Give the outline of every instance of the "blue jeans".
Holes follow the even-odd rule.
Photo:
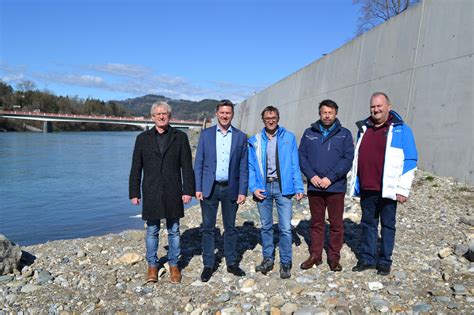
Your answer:
[[[158,267],[158,259],[157,254],[159,242],[160,220],[147,220],[146,239],[145,238],[146,245],[146,259],[149,266],[154,267]],[[168,253],[168,261],[170,266],[177,266],[180,253],[180,239],[179,222],[179,218],[172,219],[166,219],[166,223],[168,234],[168,242],[169,246]]]
[[[237,234],[235,226],[236,215],[238,207],[236,200],[231,200],[228,194],[228,186],[215,183],[213,189],[209,198],[205,198],[200,202],[202,213],[202,226],[201,230],[202,234],[203,263],[205,267],[214,267],[215,259],[215,248],[214,233],[219,202],[221,203],[223,224],[224,228],[223,239],[224,237],[224,254],[227,266],[233,265],[237,263],[236,243],[237,239]]]
[[[273,226],[273,201],[275,201],[278,214],[278,225],[280,233],[279,244],[280,264],[292,264],[292,234],[291,230],[292,208],[292,203],[291,196],[283,196],[278,182],[266,183],[266,198],[262,201],[258,201],[257,204],[260,216],[262,226],[261,230],[261,234],[263,253],[263,257],[274,260]]]
[[[392,256],[395,241],[396,223],[396,211],[397,201],[381,197],[381,192],[369,191],[362,191],[360,202],[362,210],[361,226],[362,232],[360,260],[371,265],[383,264],[391,266],[392,262],[391,256]],[[380,252],[377,259],[377,249],[378,231],[379,219],[381,224],[381,241]]]

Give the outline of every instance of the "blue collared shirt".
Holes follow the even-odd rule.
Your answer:
[[[232,141],[232,126],[230,126],[225,135],[221,131],[219,125],[217,125],[216,132],[216,155],[217,159],[216,172],[216,181],[227,181],[229,172],[230,153]]]

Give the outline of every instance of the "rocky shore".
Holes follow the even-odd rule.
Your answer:
[[[306,199],[294,205],[293,262],[292,277],[287,280],[279,279],[278,266],[266,276],[253,271],[261,259],[259,221],[255,203],[249,199],[238,211],[238,250],[241,257],[241,267],[248,273],[244,278],[238,278],[226,272],[224,258],[220,262],[220,266],[208,283],[203,283],[198,279],[202,270],[200,224],[200,207],[196,206],[189,208],[181,222],[182,252],[181,264],[183,279],[181,284],[170,284],[166,263],[160,273],[160,280],[155,284],[145,284],[144,230],[133,230],[120,233],[82,239],[56,241],[21,248],[22,260],[19,268],[0,277],[0,314],[14,312],[24,314],[83,314],[94,313],[117,314],[133,313],[148,314],[156,313],[221,314],[263,313],[272,314],[324,314],[395,313],[416,314],[421,313],[470,314],[474,313],[474,188],[426,172],[418,171],[410,201],[398,207],[396,244],[391,275],[385,277],[376,275],[376,271],[352,272],[351,267],[356,264],[360,231],[360,208],[357,199],[346,198],[345,221],[345,242],[341,255],[342,272],[332,273],[326,263],[305,272],[298,267],[308,254],[309,207]],[[166,260],[166,231],[161,230],[159,256]],[[218,256],[222,257],[223,243],[218,237]],[[0,249],[5,254],[5,241]],[[218,227],[222,228],[220,217]]]

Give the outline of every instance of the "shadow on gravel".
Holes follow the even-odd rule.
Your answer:
[[[184,231],[181,235],[181,253],[180,268],[185,269],[189,264],[193,257],[202,255],[202,241],[200,228],[192,228]],[[260,233],[260,229],[255,227],[254,221],[245,221],[242,226],[237,226],[237,250],[238,262],[240,263],[245,252],[254,250],[257,244],[261,244]],[[218,267],[222,263],[224,256],[224,243],[222,234],[220,229],[216,227],[214,236],[215,238],[215,247],[217,251],[215,259],[215,267]],[[298,235],[296,229],[292,229],[293,242],[296,246],[300,246],[302,243],[301,239]],[[274,239],[275,249],[278,245],[279,239],[279,233],[278,224],[273,224],[274,234]],[[165,263],[167,259],[166,257],[160,258],[160,263]],[[262,257],[256,257],[255,260],[260,260]]]
[[[202,240],[200,228],[192,228],[184,231],[181,235],[181,253],[180,268],[185,269],[193,257],[202,255]],[[236,226],[237,238],[237,250],[238,262],[240,262],[245,252],[249,250],[253,250],[260,240],[260,230],[255,227],[253,222],[247,221],[241,226]],[[216,267],[220,265],[224,257],[224,243],[222,234],[220,229],[216,228],[214,232],[215,244],[217,251],[215,258],[215,263]],[[165,257],[161,259],[167,260]]]
[[[360,241],[360,235],[361,231],[360,224],[358,224],[349,219],[344,219],[344,242],[351,250],[358,258],[359,245]],[[302,236],[307,246],[309,252],[310,241],[310,220],[301,220],[297,226],[296,225],[295,231],[298,235]],[[329,244],[329,230],[330,226],[326,222],[325,227],[325,237],[324,248],[327,254]]]

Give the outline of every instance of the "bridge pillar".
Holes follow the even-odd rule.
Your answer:
[[[44,121],[43,126],[43,132],[46,133],[51,133],[53,130],[52,126],[52,122],[50,121]]]

